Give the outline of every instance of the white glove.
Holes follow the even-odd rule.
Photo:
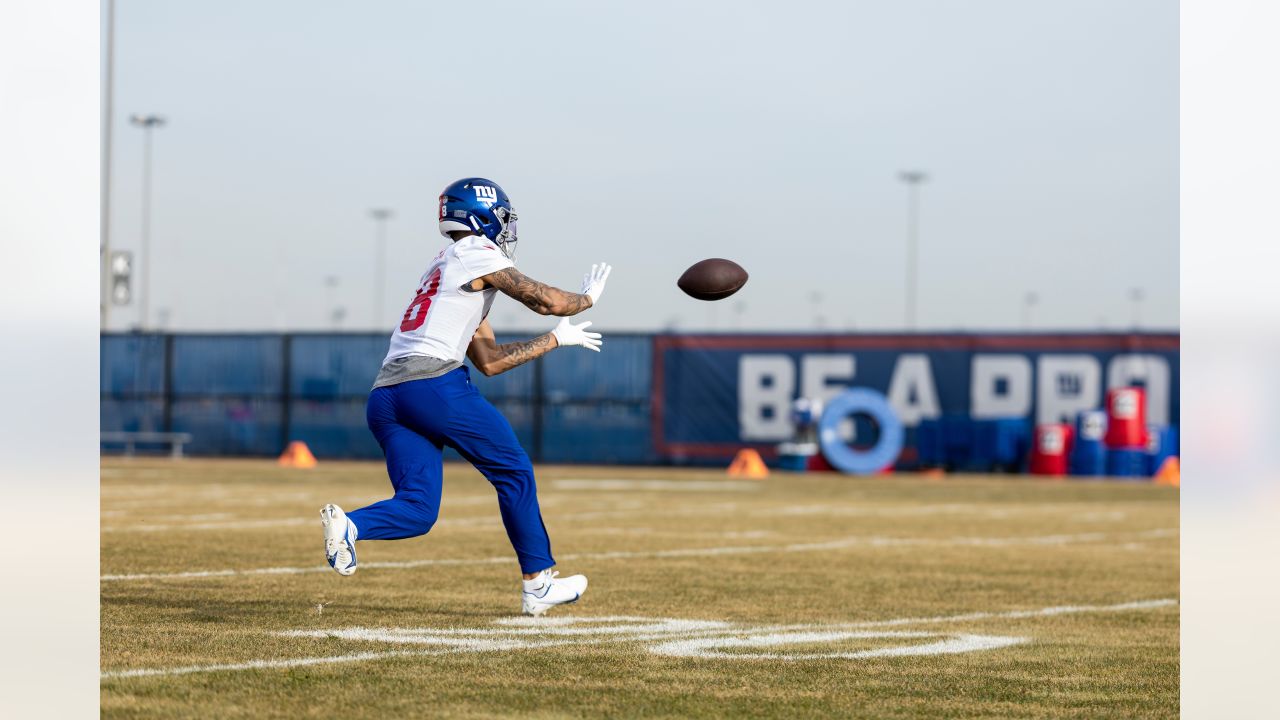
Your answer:
[[[563,317],[551,332],[556,339],[558,345],[562,347],[580,345],[588,349],[599,352],[602,344],[601,334],[597,332],[589,332],[585,329],[591,325],[591,321],[587,321],[577,325],[572,324],[568,317]]]
[[[608,277],[611,272],[611,266],[603,262],[598,264],[593,264],[592,268],[584,277],[581,294],[585,294],[591,298],[593,307],[598,302],[598,298],[602,293]]]

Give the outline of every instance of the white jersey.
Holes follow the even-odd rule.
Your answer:
[[[389,351],[382,364],[398,358],[417,355],[461,362],[480,323],[487,316],[497,292],[495,287],[473,292],[470,288],[471,282],[478,278],[515,265],[493,242],[481,236],[469,236],[456,241],[437,255],[421,278],[420,284],[399,325],[391,335]]]

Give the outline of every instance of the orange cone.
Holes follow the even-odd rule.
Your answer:
[[[304,442],[300,441],[291,441],[278,459],[278,464],[285,467],[306,468],[312,468],[317,465],[317,461],[315,457]]]
[[[1172,456],[1165,460],[1153,478],[1155,483],[1159,485],[1166,485],[1174,487],[1180,487],[1180,463],[1178,457]]]
[[[756,449],[746,448],[739,451],[728,468],[727,473],[731,476],[744,477],[756,479],[765,479],[769,473],[768,469]]]

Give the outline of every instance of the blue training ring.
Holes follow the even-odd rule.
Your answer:
[[[822,452],[827,461],[838,470],[847,474],[867,475],[876,473],[896,462],[903,446],[904,434],[903,426],[883,394],[866,388],[853,388],[830,400],[819,423],[819,436]],[[876,444],[868,449],[853,449],[842,440],[839,433],[839,425],[845,418],[856,414],[863,414],[872,418],[879,427],[879,437]]]

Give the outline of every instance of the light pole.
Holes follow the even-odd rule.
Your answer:
[[[906,329],[911,330],[916,329],[917,284],[918,280],[918,226],[919,204],[919,187],[928,180],[928,175],[922,171],[915,170],[899,172],[899,179],[908,185],[908,218],[905,317]]]
[[[105,34],[103,51],[102,134],[100,181],[100,233],[102,277],[100,320],[101,330],[107,330],[112,299],[111,294],[112,277],[111,273],[110,224],[111,178],[113,111],[113,85],[114,29],[114,0],[106,0],[104,11],[105,19]]]
[[[1135,331],[1140,328],[1141,320],[1140,312],[1142,303],[1145,298],[1145,293],[1143,289],[1139,287],[1134,287],[1129,290],[1129,298],[1132,303],[1132,326]]]
[[[810,294],[810,300],[812,307],[814,329],[819,330],[825,328],[825,319],[822,313],[822,309],[824,300],[824,296],[821,292],[815,291]]]
[[[373,312],[373,327],[377,328],[380,324],[381,313],[384,309],[386,249],[386,222],[394,216],[393,210],[388,208],[373,208],[368,211],[369,216],[375,221],[375,266]]]
[[[141,287],[139,306],[140,310],[139,323],[140,329],[145,331],[149,323],[150,285],[150,243],[152,136],[153,130],[166,124],[166,118],[155,114],[135,114],[130,117],[131,124],[142,129],[144,133],[144,150],[141,229],[140,235]]]
[[[337,299],[338,295],[337,291],[340,281],[339,277],[335,275],[329,275],[324,278],[324,284],[327,289],[327,295],[329,314],[329,319],[332,324],[334,330],[340,329],[342,320],[345,313],[338,305]]]
[[[1032,311],[1033,307],[1037,304],[1039,299],[1037,293],[1033,292],[1027,292],[1024,297],[1023,302],[1023,312],[1022,323],[1024,331],[1031,329]]]

